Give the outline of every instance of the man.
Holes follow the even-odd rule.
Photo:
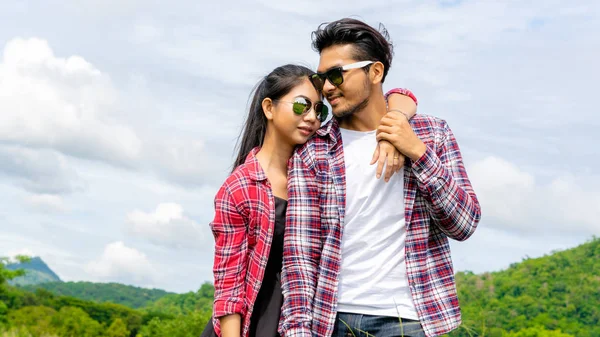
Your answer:
[[[401,111],[387,111],[382,86],[392,61],[392,47],[386,35],[358,20],[342,19],[320,27],[313,34],[313,46],[320,54],[319,73],[312,78],[313,84],[323,92],[333,109],[334,120],[323,128],[293,157],[294,169],[289,172],[288,212],[282,279],[284,299],[280,332],[284,337],[307,336],[361,336],[366,332],[373,336],[438,336],[459,327],[461,320],[448,239],[465,240],[473,234],[480,219],[480,207],[464,167],[459,147],[447,123],[441,119],[419,114],[409,121]],[[369,151],[378,140],[388,140],[407,158],[405,167],[387,182],[375,177],[374,166],[366,164]]]

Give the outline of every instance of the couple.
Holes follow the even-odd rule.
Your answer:
[[[438,336],[457,328],[461,320],[448,239],[465,240],[472,235],[480,219],[480,207],[464,167],[458,145],[447,123],[439,118],[416,114],[416,99],[408,89],[393,89],[384,95],[382,86],[392,62],[392,47],[386,35],[356,19],[342,19],[319,27],[313,34],[313,46],[320,54],[318,73],[297,65],[284,65],[273,70],[256,87],[232,172],[215,197],[215,216],[211,226],[215,239],[214,279],[215,293],[213,316],[202,336],[244,337],[417,336]],[[333,109],[333,118],[327,122],[328,108],[321,102],[324,96]]]

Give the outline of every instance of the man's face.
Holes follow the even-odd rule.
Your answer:
[[[323,88],[323,94],[331,105],[333,114],[338,118],[343,118],[351,115],[363,109],[367,106],[369,97],[371,93],[371,88],[368,74],[361,68],[347,70],[342,72],[343,78],[343,83],[336,87],[328,80],[325,81]],[[366,60],[358,60],[353,58],[353,50],[354,46],[350,44],[344,45],[335,45],[322,50],[320,56],[320,60],[317,72],[324,73],[330,69],[347,65]]]

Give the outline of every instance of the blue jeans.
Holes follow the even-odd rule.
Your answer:
[[[422,327],[419,321],[398,318],[394,317],[376,316],[338,312],[334,330],[332,337],[426,337]]]

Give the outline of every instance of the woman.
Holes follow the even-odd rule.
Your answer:
[[[284,65],[273,70],[256,87],[240,142],[239,153],[235,161],[233,171],[217,193],[215,200],[215,216],[211,226],[215,239],[214,281],[215,293],[213,316],[202,336],[245,337],[278,337],[277,331],[282,301],[280,280],[287,199],[287,183],[288,161],[297,145],[304,144],[317,130],[328,115],[328,109],[322,102],[320,93],[316,90],[308,78],[315,73],[306,67],[295,65]],[[384,149],[382,145],[382,155],[392,156],[395,150],[391,147]]]

